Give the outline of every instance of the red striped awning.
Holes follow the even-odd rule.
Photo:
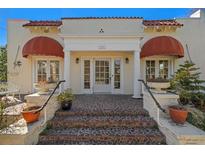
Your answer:
[[[30,55],[36,55],[47,56],[51,56],[64,57],[64,55],[63,48],[59,42],[51,38],[47,37],[40,36],[42,37],[37,37],[33,38],[26,43],[23,48],[22,53],[23,57],[28,57]]]
[[[184,57],[184,50],[182,45],[179,41],[172,37],[168,36],[158,36],[160,37],[156,37],[149,40],[143,45],[140,55],[141,58],[145,57],[158,55],[171,56]]]

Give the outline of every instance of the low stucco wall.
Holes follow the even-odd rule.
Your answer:
[[[56,96],[52,97],[45,109],[41,112],[40,117],[38,121],[27,125],[24,119],[21,119],[15,123],[10,125],[10,126],[0,131],[0,144],[9,145],[26,145],[37,144],[38,142],[38,138],[40,133],[44,130],[46,126],[46,122],[51,119],[52,119],[56,111],[57,110],[58,110],[60,106],[57,102],[56,100]],[[24,98],[27,100],[27,104],[28,106],[37,105],[41,105],[45,102],[48,97],[48,95],[40,95],[36,93],[34,94],[28,95]],[[44,118],[44,114],[46,111],[46,119]]]
[[[56,99],[57,95],[58,94],[54,94],[49,101],[49,102],[45,108],[41,111],[40,117],[43,118],[44,118],[44,115],[46,111],[46,120],[50,120],[54,115],[56,111],[56,110],[60,108],[60,104],[58,103]],[[46,101],[49,96],[50,95],[40,95],[37,93],[36,93],[29,95],[25,96],[25,100],[26,100],[28,106],[33,106],[37,105],[38,106],[42,106]]]
[[[46,125],[47,124],[42,124],[44,120],[43,118],[40,118],[40,120],[34,123],[27,125],[24,119],[22,119],[12,125],[8,126],[10,127],[5,129],[0,133],[0,144],[3,145],[30,145],[37,144],[38,142],[38,137],[40,133],[41,132],[45,129]]]
[[[171,121],[169,117],[161,117],[160,119],[160,123],[159,128],[162,133],[166,136],[166,140],[167,144],[172,145],[184,145],[188,144],[197,145],[204,145],[205,143],[205,132],[199,129],[192,125],[187,122],[183,125],[178,125]]]
[[[143,107],[147,110],[148,110],[149,113],[151,117],[153,117],[157,122],[158,118],[158,110],[159,110],[155,103],[153,99],[150,95],[146,90],[143,90]],[[164,108],[166,111],[168,107],[170,105],[175,105],[179,104],[177,102],[177,98],[178,100],[179,96],[174,94],[169,93],[165,94],[153,94],[154,96],[157,100],[163,109]],[[159,112],[160,116],[164,114],[161,112]]]
[[[151,97],[149,93],[145,90],[143,90],[143,107],[149,112],[150,116],[154,118],[157,122],[160,130],[166,137],[166,143],[171,145],[176,144],[176,145],[183,144],[205,144],[205,132],[199,129],[192,125],[187,122],[183,125],[179,125],[175,123],[170,119],[169,115],[161,112],[155,104],[154,100]],[[178,96],[174,94],[166,93],[168,94],[154,94],[155,97],[160,104],[167,112],[168,114],[168,110],[167,110],[169,105],[176,105],[178,104],[177,100],[179,96]],[[158,110],[159,112],[159,117],[158,114]]]

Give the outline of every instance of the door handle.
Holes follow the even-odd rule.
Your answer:
[[[109,78],[111,81],[111,78],[115,75],[111,75]]]

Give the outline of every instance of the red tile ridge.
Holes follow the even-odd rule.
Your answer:
[[[86,19],[143,19],[143,17],[129,16],[131,17],[122,17],[118,16],[120,17],[116,16],[110,16],[106,17],[65,17],[61,18],[62,20],[71,19],[83,19],[81,20]]]
[[[56,20],[38,20],[40,21],[34,20],[36,21],[29,21],[29,23],[24,24],[23,27],[28,26],[60,26],[62,23],[62,21]]]
[[[168,26],[182,26],[184,25],[178,22],[174,19],[167,19],[165,20],[143,20],[143,24],[146,26],[159,26],[163,25]]]

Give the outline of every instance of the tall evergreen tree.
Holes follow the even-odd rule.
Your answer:
[[[205,80],[201,80],[200,78],[200,74],[199,69],[201,68],[197,68],[195,64],[188,61],[185,61],[184,64],[180,65],[180,67],[175,74],[171,82],[171,87],[174,88],[179,95],[180,99],[180,103],[185,104],[191,103],[195,105],[204,105],[205,96],[204,92],[205,90],[205,86],[203,86],[203,83],[205,83]]]

